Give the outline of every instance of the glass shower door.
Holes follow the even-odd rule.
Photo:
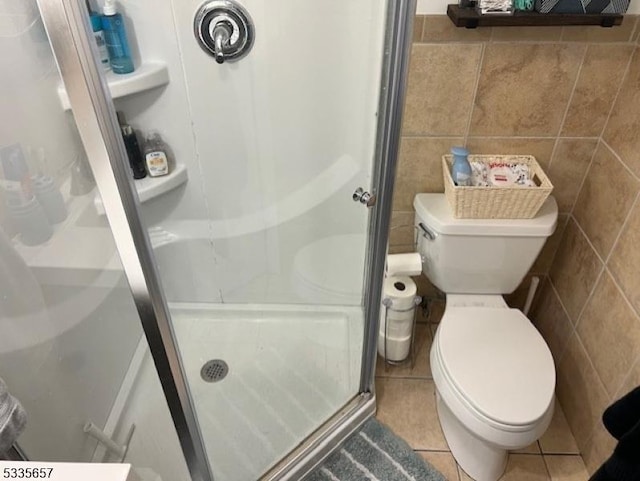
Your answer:
[[[161,215],[165,205],[147,201],[140,212],[154,236],[170,239],[153,249],[169,305],[172,323],[214,477],[222,481],[257,479],[359,393],[364,333],[364,291],[369,211],[351,198],[358,187],[370,189],[375,148],[387,2],[329,0],[322,3],[323,22],[308,22],[317,12],[318,2],[289,0],[241,2],[255,24],[255,42],[250,52],[238,61],[219,64],[200,48],[193,33],[193,18],[202,0],[172,1],[176,46],[182,52],[179,68],[186,93],[188,138],[193,156],[178,159],[188,167],[189,179],[182,197],[173,199],[177,210]],[[149,109],[156,109],[155,124],[164,121],[173,83]],[[130,10],[133,25],[137,11]],[[169,125],[161,129],[172,136]]]
[[[118,98],[113,76],[100,74],[82,4],[76,0],[40,0],[47,8],[57,57],[65,74],[65,85],[102,197],[93,214],[108,216],[188,460],[199,479],[230,480],[279,479],[272,468],[330,421],[345,425],[346,407],[362,398],[373,400],[363,373],[372,366],[375,353],[375,317],[365,318],[365,300],[375,304],[381,281],[372,279],[372,273],[381,275],[389,205],[370,210],[351,198],[358,187],[379,192],[392,174],[393,162],[382,167],[381,145],[389,146],[389,139],[378,136],[382,115],[389,115],[381,101],[386,27],[410,16],[388,18],[392,2],[330,0],[321,5],[310,0],[242,1],[255,26],[255,43],[244,59],[221,64],[201,50],[192,31],[200,0],[122,0],[119,4],[135,42],[137,72],[131,73],[132,84],[146,72],[162,72],[163,81]],[[131,180],[115,112],[120,110],[138,132],[158,130],[171,147],[176,166],[169,176],[135,181]],[[372,402],[361,413],[372,415]],[[312,20],[322,13],[323,22]]]
[[[22,453],[31,461],[82,462],[130,462],[139,476],[153,474],[167,480],[188,481],[189,474],[143,334],[137,313],[108,224],[94,213],[95,183],[71,113],[62,107],[58,93],[62,81],[35,0],[0,0],[0,57],[5,67],[0,73],[0,291],[0,377],[26,410],[27,426],[17,441]],[[84,429],[90,424],[121,447],[128,444],[127,454],[110,452]]]

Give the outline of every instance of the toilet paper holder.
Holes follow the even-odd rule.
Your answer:
[[[415,296],[411,307],[403,309],[393,309],[393,299],[387,297],[383,298],[382,303],[385,309],[385,318],[384,355],[383,357],[385,362],[385,371],[389,365],[401,365],[410,359],[410,365],[412,370],[415,366],[416,355],[415,350],[416,334],[417,308],[422,302],[422,296]],[[389,359],[388,352],[389,327],[390,323],[388,317],[390,310],[399,313],[413,311],[413,316],[411,330],[411,337],[408,356],[404,359],[397,361]]]

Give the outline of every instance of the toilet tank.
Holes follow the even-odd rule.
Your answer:
[[[444,194],[418,194],[414,200],[416,236],[416,246],[423,259],[423,272],[433,284],[445,293],[458,294],[508,294],[515,290],[528,272],[548,238],[556,228],[558,209],[554,198],[549,196],[534,219],[457,219],[453,217]]]

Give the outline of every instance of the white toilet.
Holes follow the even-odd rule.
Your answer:
[[[414,200],[417,247],[423,259],[423,272],[433,284],[446,294],[446,308],[436,333],[430,353],[431,367],[436,388],[439,420],[452,453],[463,470],[477,481],[496,481],[504,472],[509,451],[522,448],[536,441],[546,430],[552,417],[554,404],[555,372],[553,358],[543,338],[522,312],[508,307],[502,296],[516,289],[532,265],[547,239],[555,230],[557,218],[557,203],[550,196],[534,219],[454,219],[444,194],[418,194]]]

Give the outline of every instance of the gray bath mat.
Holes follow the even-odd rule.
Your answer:
[[[444,477],[412,450],[408,444],[375,419],[370,419],[364,425],[362,429],[350,437],[342,447],[328,458],[325,462],[306,478],[307,481],[446,481]]]

